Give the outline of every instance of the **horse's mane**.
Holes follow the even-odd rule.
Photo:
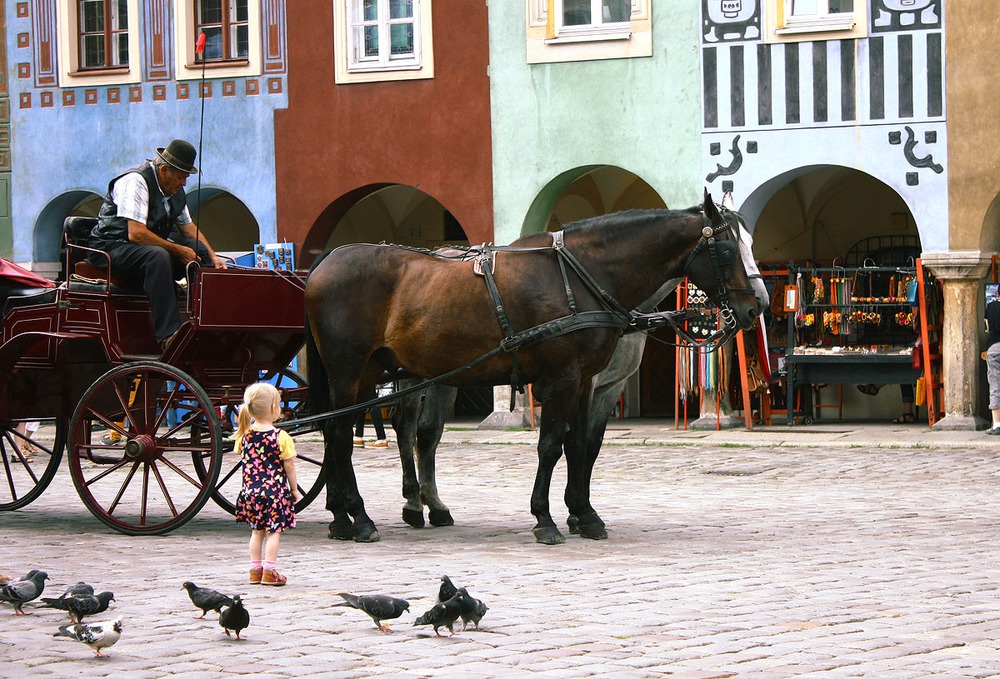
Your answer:
[[[606,228],[627,227],[641,225],[666,218],[689,216],[696,214],[701,210],[698,206],[682,210],[673,210],[664,208],[652,209],[633,209],[606,214],[567,223],[562,228],[568,233],[598,228]]]

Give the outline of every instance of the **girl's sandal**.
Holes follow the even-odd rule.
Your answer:
[[[893,420],[892,421],[893,424],[909,424],[915,422],[915,415],[910,413],[903,413],[900,417]]]

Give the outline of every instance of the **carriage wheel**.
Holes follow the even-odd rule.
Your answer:
[[[51,482],[59,466],[65,445],[67,425],[65,418],[39,420],[40,426],[55,425],[55,436],[52,442],[38,438],[28,438],[17,430],[17,422],[0,422],[0,507],[2,511],[14,510],[25,506],[36,500]]]
[[[296,472],[301,499],[295,505],[296,513],[303,511],[318,496],[324,485],[324,479],[322,473],[322,451],[317,455],[305,453],[297,449]],[[215,490],[212,495],[213,501],[230,514],[235,514],[236,509],[235,503],[242,485],[242,466],[240,457],[228,455],[235,448],[231,441],[226,441],[226,457]],[[296,372],[283,368],[271,376],[264,376],[264,381],[270,381],[282,391],[282,411],[285,415],[283,421],[288,422],[305,412],[306,402],[295,396],[285,396],[284,388],[298,388],[307,386],[306,380]],[[229,404],[225,410],[224,421],[229,421],[235,432],[237,407]],[[200,468],[202,461],[199,455],[195,457],[196,468]]]
[[[213,404],[203,389],[187,374],[166,364],[152,361],[121,365],[107,372],[86,391],[73,416],[69,449],[70,471],[79,495],[92,514],[109,527],[128,535],[164,534],[188,522],[206,503],[218,478],[222,462],[221,426]],[[185,404],[182,419],[173,427],[166,426],[166,410],[176,405],[182,397]],[[192,461],[194,455],[202,458],[201,474]],[[95,431],[95,424],[106,426],[106,431]]]

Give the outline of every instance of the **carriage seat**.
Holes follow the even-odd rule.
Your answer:
[[[57,296],[57,288],[52,287],[48,288],[5,288],[0,285],[0,291],[3,295],[0,299],[0,315],[4,315],[14,308],[54,302]]]
[[[90,234],[98,219],[91,217],[71,216],[64,219],[64,238],[66,246],[66,266],[67,282],[71,289],[113,292],[119,294],[141,294],[141,290],[125,283],[110,273],[110,257],[102,251],[90,247]],[[104,257],[106,264],[105,269],[95,266],[86,261],[89,252],[95,252]]]

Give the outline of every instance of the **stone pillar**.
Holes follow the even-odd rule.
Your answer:
[[[510,410],[510,399],[512,388],[508,385],[501,385],[493,387],[494,401],[494,411],[478,425],[478,429],[495,430],[520,429],[530,427],[530,414],[527,407],[527,394],[515,393],[515,407],[513,411]]]
[[[989,269],[991,257],[978,251],[955,251],[939,253],[924,253],[921,258],[923,265],[942,283],[943,299],[942,344],[944,417],[933,426],[934,430],[974,430],[986,423],[978,414],[980,400],[979,365],[981,348],[983,279]]]

